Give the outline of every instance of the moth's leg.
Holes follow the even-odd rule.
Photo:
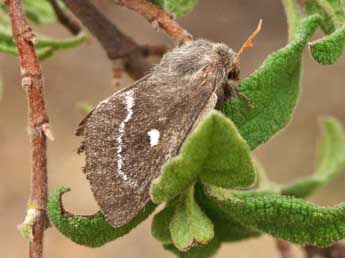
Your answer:
[[[81,143],[81,144],[78,149],[77,152],[79,154],[83,153],[85,150],[85,142],[84,139]]]
[[[239,96],[240,97],[244,99],[247,103],[249,107],[249,108],[253,109],[254,107],[254,106],[249,99],[244,93],[240,92],[239,91],[237,86],[238,84],[237,80],[235,83],[233,81],[229,81],[225,87],[224,88],[224,93],[225,99],[229,99],[234,98]]]
[[[84,134],[84,130],[86,125],[89,118],[92,114],[94,110],[93,108],[83,119],[79,124],[76,130],[75,135],[78,136],[83,136]]]
[[[222,86],[217,89],[217,102],[215,108],[217,110],[222,110],[223,106],[224,106],[225,102],[237,96],[237,92],[236,89],[231,86],[232,85],[228,83],[224,83]]]
[[[239,92],[237,92],[238,96],[244,99],[247,103],[249,107],[249,108],[253,109],[254,107],[254,106],[247,96],[243,93]]]

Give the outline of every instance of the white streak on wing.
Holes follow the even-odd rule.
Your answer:
[[[126,123],[128,123],[131,119],[133,115],[133,108],[135,104],[134,96],[134,92],[133,91],[129,91],[124,94],[125,100],[125,108],[127,112],[127,114],[125,118],[121,123],[119,127],[119,135],[117,138],[117,159],[118,173],[122,178],[125,182],[126,181],[130,182],[130,185],[137,185],[137,183],[132,180],[123,172],[122,167],[123,169],[124,160],[122,155],[123,147],[123,138],[125,131]]]
[[[149,135],[150,139],[150,143],[151,147],[152,147],[158,144],[159,143],[160,133],[157,129],[151,129],[147,134]]]

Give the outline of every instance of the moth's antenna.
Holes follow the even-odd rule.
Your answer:
[[[258,25],[256,29],[249,37],[242,46],[237,54],[237,55],[233,63],[234,64],[238,63],[240,59],[241,54],[247,49],[251,47],[253,47],[253,45],[252,41],[257,35],[261,30],[262,29],[263,19],[260,19]]]

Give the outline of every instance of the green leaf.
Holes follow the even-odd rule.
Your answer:
[[[196,197],[197,201],[204,210],[208,217],[210,218],[214,225],[215,235],[220,241],[225,242],[234,242],[253,237],[257,237],[261,235],[261,232],[254,230],[243,225],[238,222],[221,209],[219,209],[217,204],[211,199],[206,195],[201,184],[197,184],[196,191]],[[220,191],[227,191],[225,188]],[[214,190],[219,188],[213,187]]]
[[[289,45],[284,48],[279,50],[268,57],[260,68],[246,79],[240,83],[239,90],[247,96],[254,105],[253,109],[249,108],[247,103],[239,98],[233,99],[225,104],[223,111],[236,125],[244,139],[246,139],[251,149],[255,149],[259,145],[265,142],[269,139],[276,133],[285,127],[289,121],[296,105],[300,90],[301,64],[303,51],[308,39],[313,33],[317,27],[320,21],[320,16],[311,16],[302,20],[293,41]]]
[[[149,0],[149,1],[163,9],[169,12],[173,13],[178,17],[186,14],[192,11],[196,4],[197,4],[198,0]]]
[[[333,118],[328,118],[322,121],[323,134],[321,136],[320,143],[318,149],[318,156],[315,174],[311,177],[300,180],[288,186],[283,187],[281,192],[285,195],[290,195],[301,198],[304,198],[310,195],[317,189],[332,181],[339,173],[345,170],[345,134],[344,130],[338,121]]]
[[[179,251],[173,244],[169,244],[163,245],[165,249],[170,251],[177,255],[180,258],[211,258],[216,253],[220,246],[221,242],[215,237],[207,246],[203,247],[193,247],[186,252]]]
[[[52,224],[65,236],[78,244],[90,247],[99,247],[128,233],[135,227],[147,218],[152,213],[156,206],[151,202],[148,203],[141,213],[140,213],[127,224],[117,228],[114,228],[106,222],[105,218],[102,212],[98,211],[95,215],[89,216],[74,215],[64,210],[61,200],[62,194],[68,191],[65,187],[61,187],[52,193],[49,199],[47,210],[48,216]]]
[[[322,18],[320,25],[324,33],[328,35],[329,34],[335,31],[335,27],[332,20],[331,16],[329,16],[325,10],[314,0],[307,0],[305,4],[305,12],[310,15],[317,14]]]
[[[250,154],[250,149],[238,132],[232,122],[219,112],[213,110],[201,121],[197,127],[186,140],[182,146],[179,155],[166,163],[163,168],[160,176],[152,182],[151,189],[151,198],[153,202],[158,203],[171,200],[196,182],[198,178],[207,183],[227,188],[241,188],[251,186],[255,181],[255,171]]]
[[[79,46],[87,40],[85,33],[81,33],[76,36],[71,38],[62,39],[62,40],[53,39],[45,37],[42,36],[37,38],[37,43],[36,41],[35,47],[40,49],[41,48],[50,47],[54,49],[54,51],[62,49],[66,49],[73,48]]]
[[[175,246],[181,251],[185,251],[189,249],[194,246],[205,246],[213,239],[214,235],[214,228],[212,223],[208,217],[204,213],[196,202],[194,198],[194,187],[190,187],[186,192],[182,194],[177,201],[175,210],[170,222],[169,226],[171,237],[173,241]]]
[[[345,22],[344,3],[343,4],[342,0],[313,0],[315,1],[319,4],[322,9],[331,17],[333,24],[334,22],[335,27],[339,27],[340,26]]]
[[[333,33],[318,40],[309,43],[309,47],[312,55],[315,60],[320,64],[325,65],[335,64],[344,52],[345,44],[345,25],[344,25]]]
[[[277,187],[277,184],[271,181],[268,177],[266,171],[260,162],[256,159],[254,159],[254,163],[257,175],[257,181],[254,187],[254,189],[262,190],[269,189],[273,189]]]
[[[54,11],[51,5],[48,0],[23,0],[22,3],[27,17],[33,22],[37,24],[48,24],[56,22],[56,16]],[[0,6],[3,11],[7,11],[4,3],[1,3]]]
[[[332,244],[337,241],[345,238],[345,206],[344,204],[331,208],[320,207],[295,198],[271,194],[263,195],[245,195],[233,193],[224,194],[220,195],[210,187],[205,192],[219,209],[224,211],[227,215],[243,225],[252,229],[264,232],[276,237],[298,244],[306,245],[325,246]]]
[[[164,244],[168,244],[172,243],[171,235],[170,233],[169,226],[175,211],[176,207],[176,203],[177,202],[173,201],[172,202],[168,202],[163,210],[162,210],[154,216],[151,226],[151,232],[153,237]]]
[[[320,25],[323,31],[328,35],[324,37],[309,44],[309,47],[314,60],[323,65],[328,65],[336,63],[341,56],[344,52],[345,44],[345,7],[341,0],[308,0],[305,4],[305,9],[306,13],[311,14],[318,14],[322,19]]]
[[[23,0],[23,3],[24,9],[28,18],[32,21],[38,24],[45,24],[52,23],[56,22],[56,16],[54,11],[49,1],[45,0]]]
[[[60,40],[48,38],[43,36],[37,36],[35,47],[38,58],[41,60],[45,59],[53,55],[57,51],[72,48],[79,46],[85,42],[87,38],[83,32],[78,35],[70,38]],[[16,56],[18,56],[18,52],[15,43],[13,39],[11,30],[10,30],[9,26],[4,25],[0,24],[0,52],[2,52]]]
[[[293,40],[294,40],[297,35],[298,29],[302,18],[301,11],[299,8],[299,6],[296,0],[282,0],[282,1],[285,11],[287,17],[289,33],[289,42]]]

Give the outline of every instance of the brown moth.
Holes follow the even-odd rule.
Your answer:
[[[226,45],[222,43],[215,43],[200,39],[175,48],[165,54],[160,63],[154,67],[152,71],[129,87],[116,93],[99,103],[97,107],[80,123],[77,134],[85,136],[81,149],[86,155],[86,161],[85,172],[95,198],[106,218],[107,222],[116,227],[126,224],[138,214],[150,200],[149,192],[151,181],[159,175],[162,167],[167,161],[176,155],[185,139],[201,118],[208,112],[214,108],[222,106],[225,100],[236,95],[239,78],[238,54]],[[251,44],[251,36],[240,51]],[[257,30],[252,36],[261,28],[261,21]]]

